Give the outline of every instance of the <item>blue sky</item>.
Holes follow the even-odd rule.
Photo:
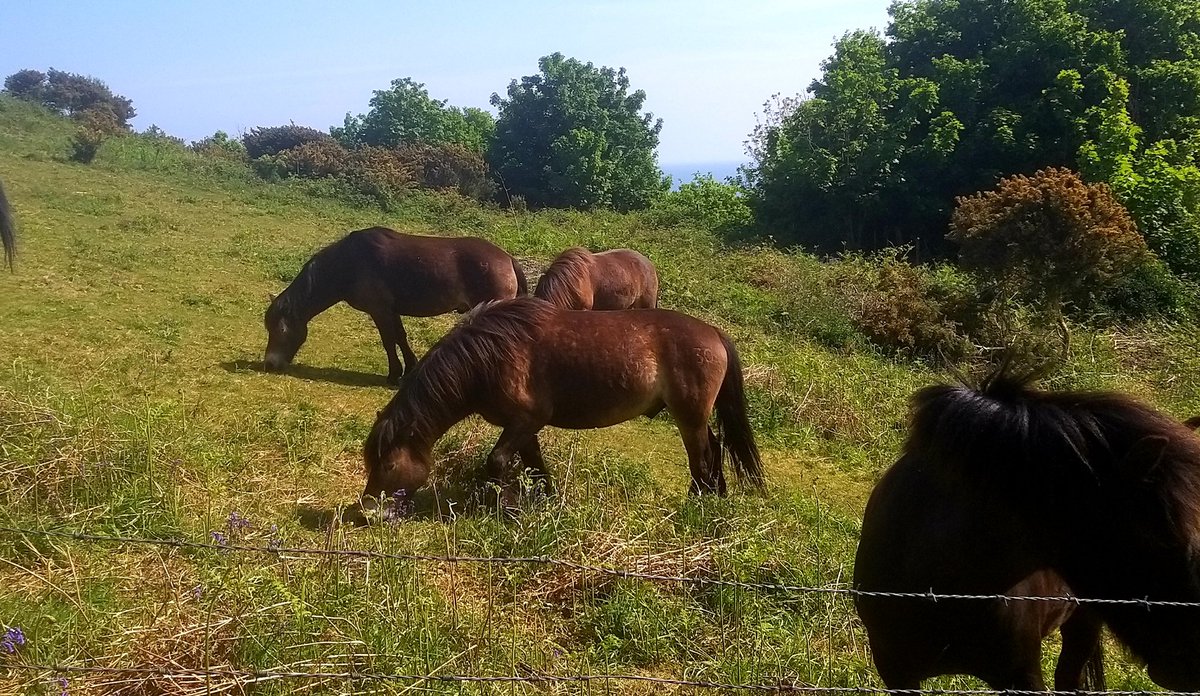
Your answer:
[[[176,2],[7,0],[1,4],[0,75],[24,68],[54,68],[93,75],[134,102],[139,130],[153,123],[170,133],[193,141],[219,129],[236,134],[250,127],[294,122],[324,129],[341,123],[347,111],[364,112],[373,90],[386,88],[393,78],[408,76],[426,85],[432,95],[456,105],[485,107],[492,92],[503,92],[511,79],[536,72],[537,58],[556,51],[600,65],[627,68],[633,86],[647,91],[646,108],[664,119],[659,155],[663,165],[742,161],[744,141],[764,103],[774,93],[792,94],[805,90],[837,37],[849,29],[886,26],[886,0],[598,1],[288,2]]]

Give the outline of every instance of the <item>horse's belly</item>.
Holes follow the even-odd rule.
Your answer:
[[[587,429],[607,427],[627,421],[661,407],[662,399],[652,384],[644,384],[635,389],[585,390],[560,395],[555,401],[550,426],[573,429]]]

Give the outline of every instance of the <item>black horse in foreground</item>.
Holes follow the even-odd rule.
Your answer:
[[[1118,393],[1044,393],[1001,369],[976,389],[959,386],[931,386],[914,395],[910,433],[899,461],[885,474],[867,504],[853,578],[857,590],[945,594],[1073,596],[1100,599],[1200,602],[1200,439],[1184,424]],[[855,603],[868,632],[876,667],[889,689],[916,689],[925,678],[946,674],[971,674],[997,689],[1044,690],[1039,657],[1042,638],[1061,625],[1064,643],[1055,677],[1056,689],[1103,688],[1101,676],[1089,681],[1086,666],[1100,667],[1100,622],[1146,666],[1149,677],[1169,690],[1200,690],[1200,609],[1189,606],[1095,603],[1076,608],[1073,602],[925,599],[858,596]]]
[[[394,384],[418,361],[409,344],[400,316],[428,317],[455,311],[464,312],[485,301],[513,298],[527,293],[526,278],[517,261],[501,248],[485,240],[472,237],[446,238],[403,234],[387,228],[375,227],[352,232],[315,254],[286,289],[270,303],[265,315],[268,340],[264,361],[266,369],[277,372],[290,363],[306,339],[309,320],[341,301],[369,315],[376,325],[388,359],[388,382]],[[404,357],[403,365],[396,353],[397,344]]]

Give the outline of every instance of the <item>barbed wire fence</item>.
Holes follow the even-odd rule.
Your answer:
[[[451,564],[477,564],[507,566],[552,566],[579,573],[591,573],[614,578],[703,587],[722,587],[797,595],[820,595],[937,601],[1069,602],[1078,605],[1113,605],[1142,607],[1148,610],[1157,607],[1200,608],[1200,603],[1142,598],[1091,598],[1068,595],[1060,596],[873,591],[859,590],[844,584],[810,585],[758,582],[712,577],[663,574],[588,563],[551,556],[490,556],[399,553],[372,550],[286,546],[272,542],[262,546],[224,541],[212,543],[180,539],[131,537],[0,525],[0,534],[59,539],[91,543],[269,555],[281,558],[324,557]],[[825,686],[801,683],[783,676],[759,683],[741,683],[620,673],[479,675],[469,674],[397,674],[352,670],[235,669],[229,668],[198,669],[175,666],[111,666],[14,662],[0,664],[6,670],[48,676],[73,674],[160,677],[176,680],[226,679],[238,687],[279,680],[330,680],[406,684],[522,684],[535,685],[611,683],[618,682],[732,692],[769,693],[917,695],[971,696],[1000,693],[990,689],[891,689],[867,686]],[[1084,696],[1200,696],[1200,692],[1107,690],[1059,692],[1007,690],[1002,693],[1017,696],[1045,694]]]

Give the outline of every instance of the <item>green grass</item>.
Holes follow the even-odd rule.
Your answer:
[[[264,184],[237,167],[135,139],[107,142],[89,167],[65,162],[70,126],[30,107],[0,97],[0,174],[20,220],[17,273],[0,275],[0,525],[203,542],[219,530],[238,543],[439,555],[540,556],[675,575],[806,585],[848,582],[863,504],[873,482],[899,449],[907,395],[940,375],[869,348],[829,289],[829,267],[809,257],[753,247],[730,249],[708,231],[655,227],[639,216],[551,211],[526,215],[489,210],[450,196],[412,196],[385,213],[314,194],[311,184]],[[551,565],[457,564],[115,545],[0,532],[0,624],[22,626],[30,641],[10,662],[487,675],[615,673],[751,683],[780,678],[830,686],[879,685],[850,605],[844,598],[623,579]],[[743,356],[753,420],[771,479],[769,495],[688,500],[686,464],[678,435],[667,420],[640,420],[602,431],[545,433],[543,447],[560,484],[559,496],[527,505],[513,521],[482,505],[477,473],[497,432],[474,419],[459,426],[438,446],[440,469],[409,520],[363,528],[328,526],[364,484],[358,451],[376,413],[393,393],[383,385],[384,357],[369,319],[341,306],[316,319],[291,375],[267,375],[256,370],[265,342],[261,313],[312,252],[348,231],[376,223],[427,234],[481,234],[510,250],[534,271],[567,245],[638,247],[658,264],[663,305],[696,314],[729,331]],[[1076,331],[1073,361],[1057,384],[1125,388],[1183,416],[1200,412],[1200,345],[1189,327],[1162,326],[1126,333]],[[660,693],[651,685],[615,682],[585,686],[420,684],[420,690],[450,693]],[[192,692],[231,687],[228,680],[176,682],[145,676],[118,685],[130,693]],[[58,693],[47,674],[0,672],[0,692]],[[453,324],[453,316],[407,322],[416,351],[423,352]],[[328,681],[307,684],[318,694],[362,689],[403,694],[408,683]],[[1110,687],[1147,687],[1136,668],[1112,658]],[[74,684],[107,693],[119,688],[102,675],[70,675]],[[291,693],[297,683],[280,680],[256,684],[255,694]],[[247,529],[227,528],[233,511],[252,521]]]

